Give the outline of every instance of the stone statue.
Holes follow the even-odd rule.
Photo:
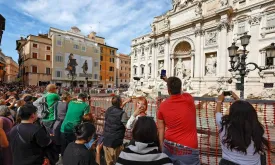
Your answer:
[[[159,45],[159,52],[160,54],[164,54],[164,46],[163,45]]]
[[[199,2],[198,3],[195,10],[196,15],[200,15],[198,16],[202,15],[202,4],[203,3]]]
[[[206,75],[214,75],[216,74],[216,70],[217,64],[216,56],[212,55],[209,56],[211,57],[206,59],[205,71]]]
[[[175,68],[177,78],[178,77],[179,78],[183,78],[183,70],[185,70],[185,67],[181,58],[179,59],[178,60],[174,68]]]
[[[161,70],[165,69],[164,68],[164,63],[161,61],[159,65],[158,72],[158,76],[162,75],[161,74]]]
[[[169,30],[170,26],[170,22],[167,16],[164,21],[164,28],[168,28]]]
[[[174,11],[175,11],[177,7],[180,3],[181,0],[172,0],[173,10]]]
[[[191,89],[193,89],[191,84],[192,84],[191,76],[188,76],[184,78],[182,83],[183,89],[183,90],[189,92],[193,90]]]
[[[220,0],[220,3],[222,7],[225,6],[229,5],[228,4],[228,0]]]
[[[152,33],[155,34],[155,30],[156,30],[154,22],[153,24],[152,22],[151,27]]]

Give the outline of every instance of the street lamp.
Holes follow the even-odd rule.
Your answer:
[[[232,46],[228,47],[228,50],[230,59],[230,63],[231,69],[230,67],[229,72],[234,72],[239,71],[241,78],[240,97],[242,99],[244,99],[244,78],[246,74],[257,69],[260,71],[269,69],[270,65],[263,67],[258,66],[257,64],[252,62],[246,63],[247,54],[246,47],[249,43],[249,41],[251,37],[250,35],[244,34],[244,36],[240,37],[241,43],[241,44],[243,47],[244,48],[242,54],[238,53],[238,49],[239,47],[234,44],[236,43],[232,43]],[[271,45],[265,48],[266,52],[266,57],[269,58],[275,58],[275,47],[273,42]],[[249,69],[247,66],[250,66],[248,65],[253,66],[253,67]]]

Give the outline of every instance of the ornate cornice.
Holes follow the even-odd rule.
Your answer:
[[[222,21],[218,24],[217,29],[220,31],[224,29],[228,30],[229,29],[229,25],[230,25],[228,20],[224,20]]]
[[[262,18],[259,14],[258,16],[254,16],[249,19],[249,21],[248,21],[251,26],[260,25],[261,19]]]

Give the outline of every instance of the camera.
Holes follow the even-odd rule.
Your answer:
[[[166,70],[161,70],[161,71],[160,79],[164,79],[162,78],[166,76]]]
[[[225,96],[231,96],[232,95],[232,91],[224,91],[223,94]]]

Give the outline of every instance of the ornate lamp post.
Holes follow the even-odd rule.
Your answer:
[[[269,69],[270,65],[263,67],[259,66],[255,63],[252,62],[246,63],[247,54],[246,49],[246,47],[249,43],[251,36],[245,33],[244,36],[240,37],[241,43],[242,47],[243,45],[243,50],[242,54],[238,54],[237,52],[239,47],[234,44],[236,43],[232,43],[232,46],[228,47],[228,50],[230,59],[230,63],[231,69],[229,69],[229,72],[234,72],[239,71],[239,73],[241,77],[240,98],[243,99],[244,99],[244,78],[246,74],[257,69],[260,71]],[[275,56],[275,47],[273,42],[269,47],[265,48],[266,50],[266,57],[269,58],[274,58]],[[247,66],[251,66],[253,67],[249,69]]]

